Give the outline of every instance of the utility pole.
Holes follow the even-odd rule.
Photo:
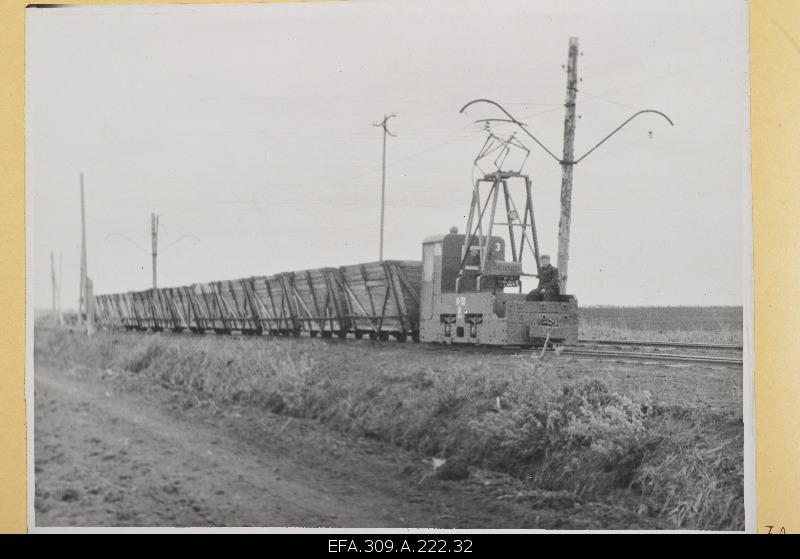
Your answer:
[[[51,272],[52,296],[52,304],[53,322],[58,324],[57,292],[57,284],[54,261],[54,255],[52,250],[50,254]]]
[[[91,336],[95,333],[94,316],[93,284],[91,279],[87,277],[86,280],[86,298],[87,320],[87,336]]]
[[[561,209],[559,222],[557,266],[559,275],[560,293],[567,293],[568,264],[571,217],[571,204],[574,158],[574,145],[576,118],[577,71],[578,49],[578,37],[570,37],[567,68],[567,86],[565,108],[563,157],[560,162],[562,169],[562,179],[560,203]]]
[[[85,209],[84,190],[83,174],[81,171],[80,176],[80,191],[81,213],[81,240],[80,291],[78,315],[78,324],[83,325],[83,314],[86,309],[86,289],[87,267],[86,244]]]
[[[62,254],[60,251],[59,256],[58,286],[57,293],[57,307],[58,323],[63,326],[64,322],[61,301],[61,295],[62,277],[63,279],[62,271],[63,267]]]
[[[380,229],[380,237],[379,260],[383,261],[384,227],[385,201],[385,181],[386,159],[386,149],[387,135],[394,137],[397,136],[388,131],[387,123],[390,118],[398,116],[394,113],[384,116],[382,122],[378,123],[373,123],[374,126],[383,128],[383,141],[382,164],[381,200]]]
[[[158,217],[155,213],[151,213],[151,229],[152,251],[152,285],[153,289],[157,289],[157,267],[158,245]]]

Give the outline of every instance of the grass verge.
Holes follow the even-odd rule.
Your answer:
[[[501,366],[472,356],[435,354],[404,345],[375,348],[362,344],[328,344],[312,339],[271,341],[260,339],[122,334],[102,332],[90,339],[67,331],[39,329],[35,332],[34,357],[68,367],[77,365],[125,371],[215,402],[252,405],[277,414],[313,419],[344,432],[384,440],[429,456],[511,474],[525,480],[533,490],[551,491],[577,501],[607,502],[659,520],[667,528],[743,530],[743,433],[741,413],[689,406],[663,405],[648,391],[615,392],[603,377],[574,379],[562,363],[531,360],[529,356],[505,359]]]

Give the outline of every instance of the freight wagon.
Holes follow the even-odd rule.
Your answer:
[[[97,296],[95,300],[96,319],[99,325],[134,330],[209,332],[298,336],[304,333],[314,337],[345,337],[351,333],[354,337],[386,340],[392,337],[398,340],[419,339],[419,289],[422,263],[414,261],[383,261],[333,268],[323,268],[176,287]]]

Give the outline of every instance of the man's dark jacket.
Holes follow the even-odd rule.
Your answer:
[[[557,268],[551,265],[548,265],[541,268],[539,275],[538,289],[557,290],[559,289],[558,274]]]

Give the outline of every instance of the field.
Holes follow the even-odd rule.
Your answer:
[[[426,506],[436,499],[454,503],[447,514],[405,512],[404,520],[390,516],[383,525],[519,527],[743,529],[742,381],[739,369],[698,365],[646,365],[565,357],[536,359],[528,355],[487,356],[471,353],[444,352],[410,344],[355,341],[332,343],[308,339],[255,339],[236,337],[113,333],[101,332],[91,339],[67,331],[39,328],[35,336],[35,366],[51,372],[53,383],[60,376],[115,394],[164,393],[173,417],[195,410],[212,418],[253,416],[300,423],[334,438],[356,453],[393,458],[389,462],[398,503],[391,506],[409,509],[408,494]],[[56,386],[37,384],[36,485],[37,524],[82,523],[80,503],[72,502],[65,513],[62,488],[53,469],[60,463],[58,442],[39,435],[39,425],[51,421],[38,396]],[[120,512],[102,499],[94,523],[146,524],[148,516],[113,516]],[[339,462],[303,434],[289,446],[306,448],[312,458],[335,468]],[[176,512],[172,525],[230,524],[231,518],[210,515],[204,522]],[[592,313],[582,335],[619,330],[618,326],[598,330]],[[661,331],[661,336],[682,338],[701,325],[699,321],[686,330]],[[651,338],[660,332],[627,330],[628,338]],[[706,331],[709,337],[735,338],[731,330]],[[475,514],[475,503],[490,503],[491,515]],[[133,493],[119,502],[135,509]],[[349,525],[342,518],[321,525]],[[372,484],[359,492],[365,494],[376,491]],[[289,428],[271,436],[289,436]],[[354,477],[361,467],[349,464]],[[256,515],[253,524],[267,522]]]
[[[743,327],[743,307],[600,307],[581,307],[581,336],[598,338],[607,337],[615,339],[638,339],[707,343],[741,343]]]

